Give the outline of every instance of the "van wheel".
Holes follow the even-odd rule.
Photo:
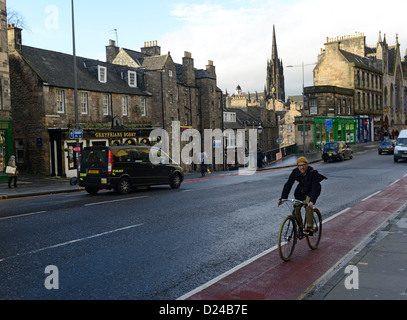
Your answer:
[[[131,183],[129,179],[127,178],[121,178],[115,190],[119,193],[119,194],[124,195],[129,193],[131,188]]]
[[[171,188],[176,189],[177,189],[181,186],[182,180],[180,174],[174,174],[171,179],[170,184]]]
[[[85,187],[87,188],[85,188],[87,192],[91,195],[94,195],[98,193],[99,189],[97,188]]]

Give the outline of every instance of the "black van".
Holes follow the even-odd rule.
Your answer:
[[[138,186],[146,186],[168,184],[173,188],[179,188],[184,178],[183,169],[178,165],[170,164],[172,160],[167,154],[155,147],[143,146],[113,146],[109,147],[101,146],[86,147],[82,152],[79,171],[79,185],[85,188],[88,193],[95,194],[101,189],[114,189],[121,194],[127,194],[131,188]],[[150,160],[150,151],[154,151],[156,159],[153,164]]]

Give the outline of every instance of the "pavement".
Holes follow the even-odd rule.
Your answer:
[[[295,283],[290,285],[299,287],[300,291],[291,295],[273,295],[269,287],[265,288],[267,283],[278,291],[278,284],[289,288],[290,283],[283,283],[282,278],[293,268],[298,268],[295,262],[282,263],[276,261],[273,267],[269,257],[259,257],[259,262],[265,264],[260,272],[258,266],[253,270],[238,275],[244,267],[236,269],[233,273],[181,298],[190,300],[207,299],[221,300],[226,299],[244,299],[265,300],[269,299],[304,300],[407,300],[407,177],[404,177],[377,195],[373,196],[347,212],[328,222],[324,222],[324,244],[329,252],[334,252],[338,255],[331,259],[313,254],[319,251],[323,255],[327,253],[322,250],[307,251],[304,255],[296,248],[297,263],[307,267],[306,259],[313,259],[313,265],[318,257],[318,263],[327,265],[323,274],[313,273],[307,269],[313,269],[311,265],[302,273],[307,280],[303,285]],[[18,178],[17,188],[9,189],[7,184],[0,184],[0,201],[10,199],[60,193],[84,191],[82,187],[70,185],[68,178],[55,178],[22,174]],[[289,156],[269,164],[260,171],[296,166],[296,161],[302,154]],[[341,229],[341,224],[348,223],[351,216],[356,229],[349,228],[353,238],[357,234],[353,243],[344,234],[335,234],[335,230]],[[378,142],[352,147],[355,153],[378,147]],[[321,162],[320,153],[310,153],[306,155],[310,163]],[[214,172],[205,178],[213,178],[233,174],[233,170],[225,172]],[[185,180],[199,179],[200,173],[186,173]],[[383,207],[381,203],[387,196],[394,205]],[[263,288],[248,289],[248,284]],[[329,243],[329,234],[333,236],[332,243]],[[233,294],[229,291],[226,287],[233,288]],[[242,277],[251,277],[243,282]],[[226,281],[234,281],[232,285]]]

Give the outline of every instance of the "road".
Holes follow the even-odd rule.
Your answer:
[[[268,249],[276,245],[279,225],[288,212],[286,208],[276,206],[282,187],[292,169],[279,169],[259,172],[253,175],[222,175],[184,182],[179,190],[173,190],[166,186],[133,192],[126,196],[120,196],[112,192],[104,192],[92,197],[83,192],[2,201],[0,216],[0,299],[131,299],[150,300],[175,299]],[[365,198],[387,187],[406,173],[407,162],[394,163],[391,155],[378,155],[376,149],[354,155],[354,160],[331,163],[318,163],[313,166],[329,178],[323,182],[323,191],[317,204],[325,219],[344,209],[355,205]],[[45,285],[50,276],[57,276],[58,289],[47,289]],[[56,266],[58,273],[45,273],[46,266]]]

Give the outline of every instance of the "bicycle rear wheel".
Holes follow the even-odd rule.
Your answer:
[[[308,246],[313,250],[317,248],[320,242],[321,237],[322,233],[322,217],[320,211],[316,208],[314,208],[313,213],[313,229],[314,231],[312,235],[307,235],[306,238]]]
[[[279,231],[278,242],[278,246],[279,254],[282,260],[286,261],[290,260],[291,256],[294,251],[297,239],[297,232],[295,220],[292,216],[287,216],[284,220],[281,226]]]

